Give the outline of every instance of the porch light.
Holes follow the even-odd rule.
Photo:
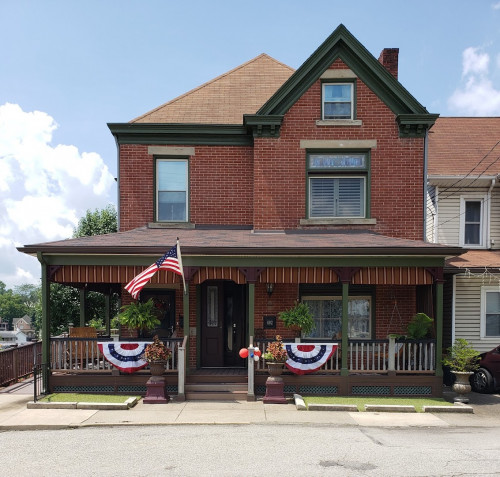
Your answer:
[[[274,290],[274,283],[267,283],[266,286],[267,293],[269,297],[271,296]]]

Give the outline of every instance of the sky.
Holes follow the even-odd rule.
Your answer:
[[[40,284],[40,266],[37,259],[18,252],[16,246],[70,238],[78,221],[86,212],[116,204],[116,145],[106,123],[126,122],[263,53],[297,69],[341,22],[377,59],[383,48],[399,48],[399,81],[428,111],[443,116],[500,116],[500,0],[424,0],[418,2],[359,0],[355,2],[332,0],[255,0],[251,2],[235,0],[88,0],[81,2],[74,0],[0,0],[0,280],[10,288],[26,283]]]

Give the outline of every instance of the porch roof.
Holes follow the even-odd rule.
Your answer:
[[[460,256],[454,257],[446,260],[445,271],[455,273],[461,273],[465,270],[476,271],[474,272],[487,270],[496,269],[500,272],[500,250],[470,250]]]
[[[59,254],[82,255],[89,254],[160,255],[175,244],[178,237],[183,256],[196,255],[221,256],[253,255],[264,256],[303,255],[359,255],[372,256],[401,255],[435,256],[444,257],[462,254],[462,248],[386,236],[369,231],[341,230],[326,230],[256,231],[248,229],[222,228],[217,229],[209,228],[177,229],[141,227],[124,232],[28,245],[17,248],[20,252],[31,254]]]

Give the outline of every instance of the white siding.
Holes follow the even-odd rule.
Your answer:
[[[461,197],[466,198],[476,198],[480,196],[486,196],[488,189],[483,187],[479,188],[468,187],[467,190],[454,188],[452,189],[440,188],[438,198],[438,227],[437,242],[443,244],[454,246],[459,246],[460,242],[460,203]],[[500,217],[497,219],[498,233],[500,233]],[[498,200],[498,205],[496,201],[495,203],[500,212],[500,200]]]
[[[429,185],[428,188],[426,206],[426,241],[433,243],[435,236],[435,220],[437,212],[434,201],[435,197],[436,190],[434,186]]]
[[[464,275],[457,275],[456,280],[455,313],[455,335],[454,339],[462,338],[467,340],[475,349],[481,352],[488,351],[498,344],[494,339],[481,339],[480,331],[481,317],[481,286],[495,286],[500,283],[496,278],[470,277]],[[499,281],[500,275],[497,275]]]
[[[490,236],[494,241],[494,245],[491,246],[492,249],[500,249],[500,188],[494,188],[492,192],[491,204],[490,225],[491,229]]]

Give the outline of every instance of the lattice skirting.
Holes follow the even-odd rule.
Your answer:
[[[394,386],[393,391],[393,395],[432,395],[432,386]]]
[[[363,386],[352,386],[351,391],[351,395],[390,395],[391,390],[390,386]]]

